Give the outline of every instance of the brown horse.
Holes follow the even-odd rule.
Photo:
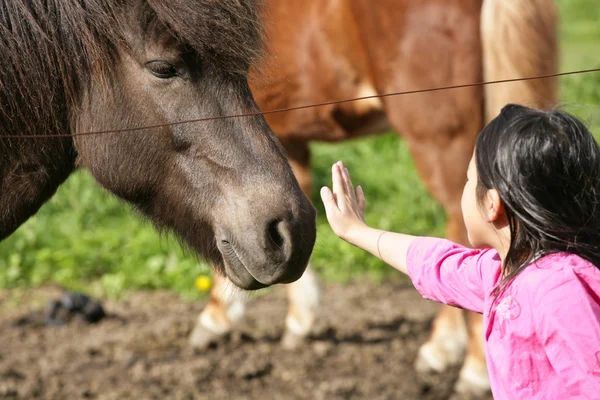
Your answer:
[[[252,113],[258,110],[247,82],[247,71],[261,48],[262,32],[259,8],[255,1],[223,0],[175,0],[167,3],[159,0],[13,0],[0,2],[0,196],[0,240],[9,235],[42,206],[77,166],[87,168],[102,186],[133,205],[159,228],[171,230],[196,252],[206,258],[240,288],[253,289],[297,280],[306,268],[316,237],[314,208],[299,186],[281,146],[262,117],[215,120],[203,123],[168,125],[179,121],[226,114]],[[98,135],[68,136],[76,132],[100,131],[158,125],[153,129]],[[18,136],[64,135],[50,138]]]
[[[300,0],[267,0],[265,18],[268,36],[268,54],[251,76],[253,92],[261,108],[267,110],[401,91],[553,73],[557,67],[556,9],[551,0]],[[311,194],[310,156],[308,143],[312,140],[339,141],[392,128],[401,133],[410,147],[419,174],[429,191],[443,205],[448,217],[447,238],[468,245],[460,207],[460,200],[468,163],[477,133],[508,101],[544,108],[556,105],[556,80],[538,80],[516,83],[360,101],[269,115],[267,120],[287,150],[295,173],[305,193]],[[471,313],[469,331],[462,311],[445,305],[435,320],[431,338],[422,346],[416,365],[422,369],[440,371],[461,360],[468,343],[467,354],[456,389],[474,392],[487,389],[489,384],[484,359],[480,316]],[[203,346],[228,331],[243,314],[244,301],[222,294],[222,283],[217,280],[209,303],[201,315],[190,339],[193,346]],[[310,332],[319,303],[319,291],[314,274],[309,268],[303,278],[289,286],[290,307],[286,322],[285,344],[295,345]]]

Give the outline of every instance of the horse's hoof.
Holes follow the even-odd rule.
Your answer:
[[[456,383],[454,389],[455,392],[469,398],[480,398],[489,395],[490,389],[490,383],[489,376],[485,367],[485,364],[481,365],[474,361],[467,359],[460,372],[459,378]]]
[[[417,371],[423,373],[435,372],[439,373],[444,371],[450,367],[459,364],[462,359],[463,353],[462,351],[455,351],[437,346],[433,342],[429,342],[420,347],[414,366]]]
[[[286,330],[281,340],[281,346],[286,350],[295,350],[303,346],[306,342],[306,336],[302,335],[299,335],[288,330]]]
[[[197,324],[190,335],[188,340],[189,344],[194,351],[201,352],[206,351],[210,346],[215,344],[222,340],[229,332],[216,333],[208,329],[201,324]]]
[[[480,385],[481,382],[466,381],[459,379],[456,383],[454,387],[454,391],[458,396],[459,394],[461,399],[483,399],[489,397],[490,392],[489,381],[487,385]]]

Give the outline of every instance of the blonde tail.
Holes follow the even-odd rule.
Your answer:
[[[550,74],[558,72],[558,49],[557,26],[558,20],[557,11],[553,0],[484,0],[481,15],[481,31],[483,50],[484,81],[488,81]],[[558,78],[553,78],[488,85],[485,86],[485,115],[487,123],[494,118],[506,103],[516,103],[535,108],[546,109],[556,106],[558,99]]]

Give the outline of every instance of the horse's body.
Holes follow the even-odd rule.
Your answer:
[[[192,124],[166,125],[173,122],[210,116],[256,112],[257,108],[248,85],[247,70],[261,49],[262,33],[259,9],[254,1],[224,0],[177,0],[166,3],[158,0],[56,0],[40,1],[12,0],[0,3],[0,198],[0,240],[9,235],[42,206],[77,166],[87,168],[102,186],[133,205],[161,229],[170,230],[242,288],[253,289],[281,282],[289,283],[299,278],[304,271],[315,240],[315,211],[295,179],[282,148],[262,117],[216,120]],[[73,133],[160,125],[164,127],[140,131],[69,137]],[[68,135],[60,138],[13,138],[30,135]]]
[[[553,73],[557,69],[556,10],[551,0],[334,0],[267,0],[266,15],[268,54],[250,79],[254,94],[262,110],[268,110],[378,94]],[[556,80],[539,80],[507,84],[374,99],[268,115],[268,122],[287,150],[295,173],[305,193],[311,194],[310,157],[308,144],[310,140],[340,141],[369,133],[385,132],[389,127],[401,133],[410,147],[418,171],[430,193],[442,204],[448,216],[447,237],[453,241],[468,244],[461,213],[460,201],[468,164],[476,136],[486,121],[496,115],[504,103],[515,102],[537,107],[552,107],[556,101]],[[468,341],[468,351],[458,384],[461,389],[475,391],[488,388],[483,348],[480,316],[471,314],[468,334],[462,310],[444,306],[435,321],[431,338],[421,349],[416,365],[424,369],[442,370],[451,364],[460,362]],[[303,278],[289,287],[290,308],[287,319],[286,343],[293,343],[309,333],[318,304],[319,294],[314,275],[309,268]],[[222,285],[218,281],[212,292],[210,302],[201,315],[191,338],[192,345],[201,346],[228,330],[240,315],[240,303],[220,294]]]

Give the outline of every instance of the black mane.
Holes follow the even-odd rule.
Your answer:
[[[69,133],[69,121],[91,81],[108,76],[114,62],[118,47],[124,45],[123,27],[135,20],[131,16],[135,12],[143,29],[143,21],[153,25],[160,24],[166,27],[183,43],[196,51],[203,57],[212,59],[222,72],[234,74],[244,73],[259,52],[262,33],[260,26],[257,0],[172,0],[167,2],[158,0],[11,0],[0,2],[0,135]]]

